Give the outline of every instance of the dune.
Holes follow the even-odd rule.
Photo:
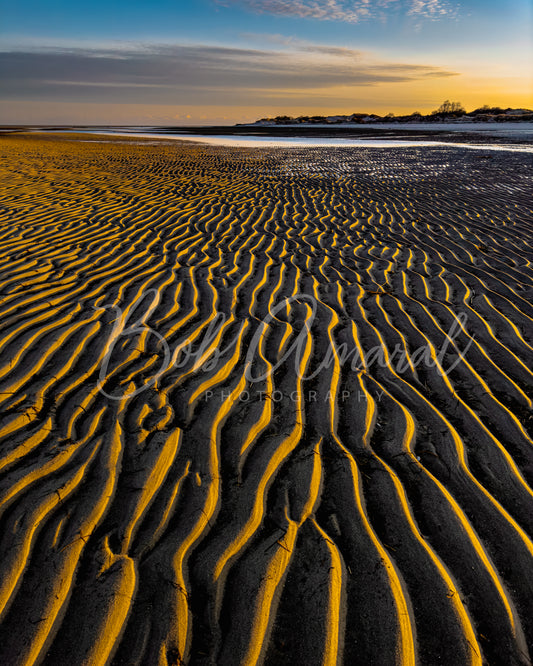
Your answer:
[[[35,134],[0,136],[0,663],[9,665],[346,664],[530,664],[533,645],[533,210],[530,154],[434,146],[380,148],[245,148],[171,142]]]

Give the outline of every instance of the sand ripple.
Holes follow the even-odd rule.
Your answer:
[[[2,139],[0,207],[0,662],[4,664],[162,664],[528,664],[533,638],[533,281],[531,156],[444,148],[401,150],[329,149],[251,150],[196,146],[95,143],[9,136]]]

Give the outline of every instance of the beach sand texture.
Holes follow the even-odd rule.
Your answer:
[[[447,149],[245,149],[121,140],[95,143],[71,137],[13,136],[0,137],[0,663],[8,665],[345,664],[350,665],[529,664],[533,643],[533,247],[532,155]]]

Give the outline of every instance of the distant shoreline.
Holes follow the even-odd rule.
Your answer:
[[[119,133],[134,136],[144,133],[161,134],[172,136],[230,136],[239,137],[250,136],[276,139],[297,137],[313,139],[373,139],[421,141],[436,141],[448,143],[493,144],[533,144],[533,122],[512,122],[500,123],[488,123],[388,123],[358,125],[354,124],[314,124],[282,125],[186,126],[121,126],[103,125],[67,126],[0,126],[0,133],[11,134],[21,132],[84,132]]]

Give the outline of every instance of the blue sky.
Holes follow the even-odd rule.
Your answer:
[[[0,74],[3,93],[0,105],[0,122],[178,124],[243,121],[280,113],[346,113],[358,111],[395,112],[432,110],[448,97],[473,108],[484,103],[517,106],[532,106],[532,0],[510,2],[466,0],[460,3],[444,0],[217,0],[93,1],[90,5],[54,0],[44,3],[33,0],[0,1]]]

